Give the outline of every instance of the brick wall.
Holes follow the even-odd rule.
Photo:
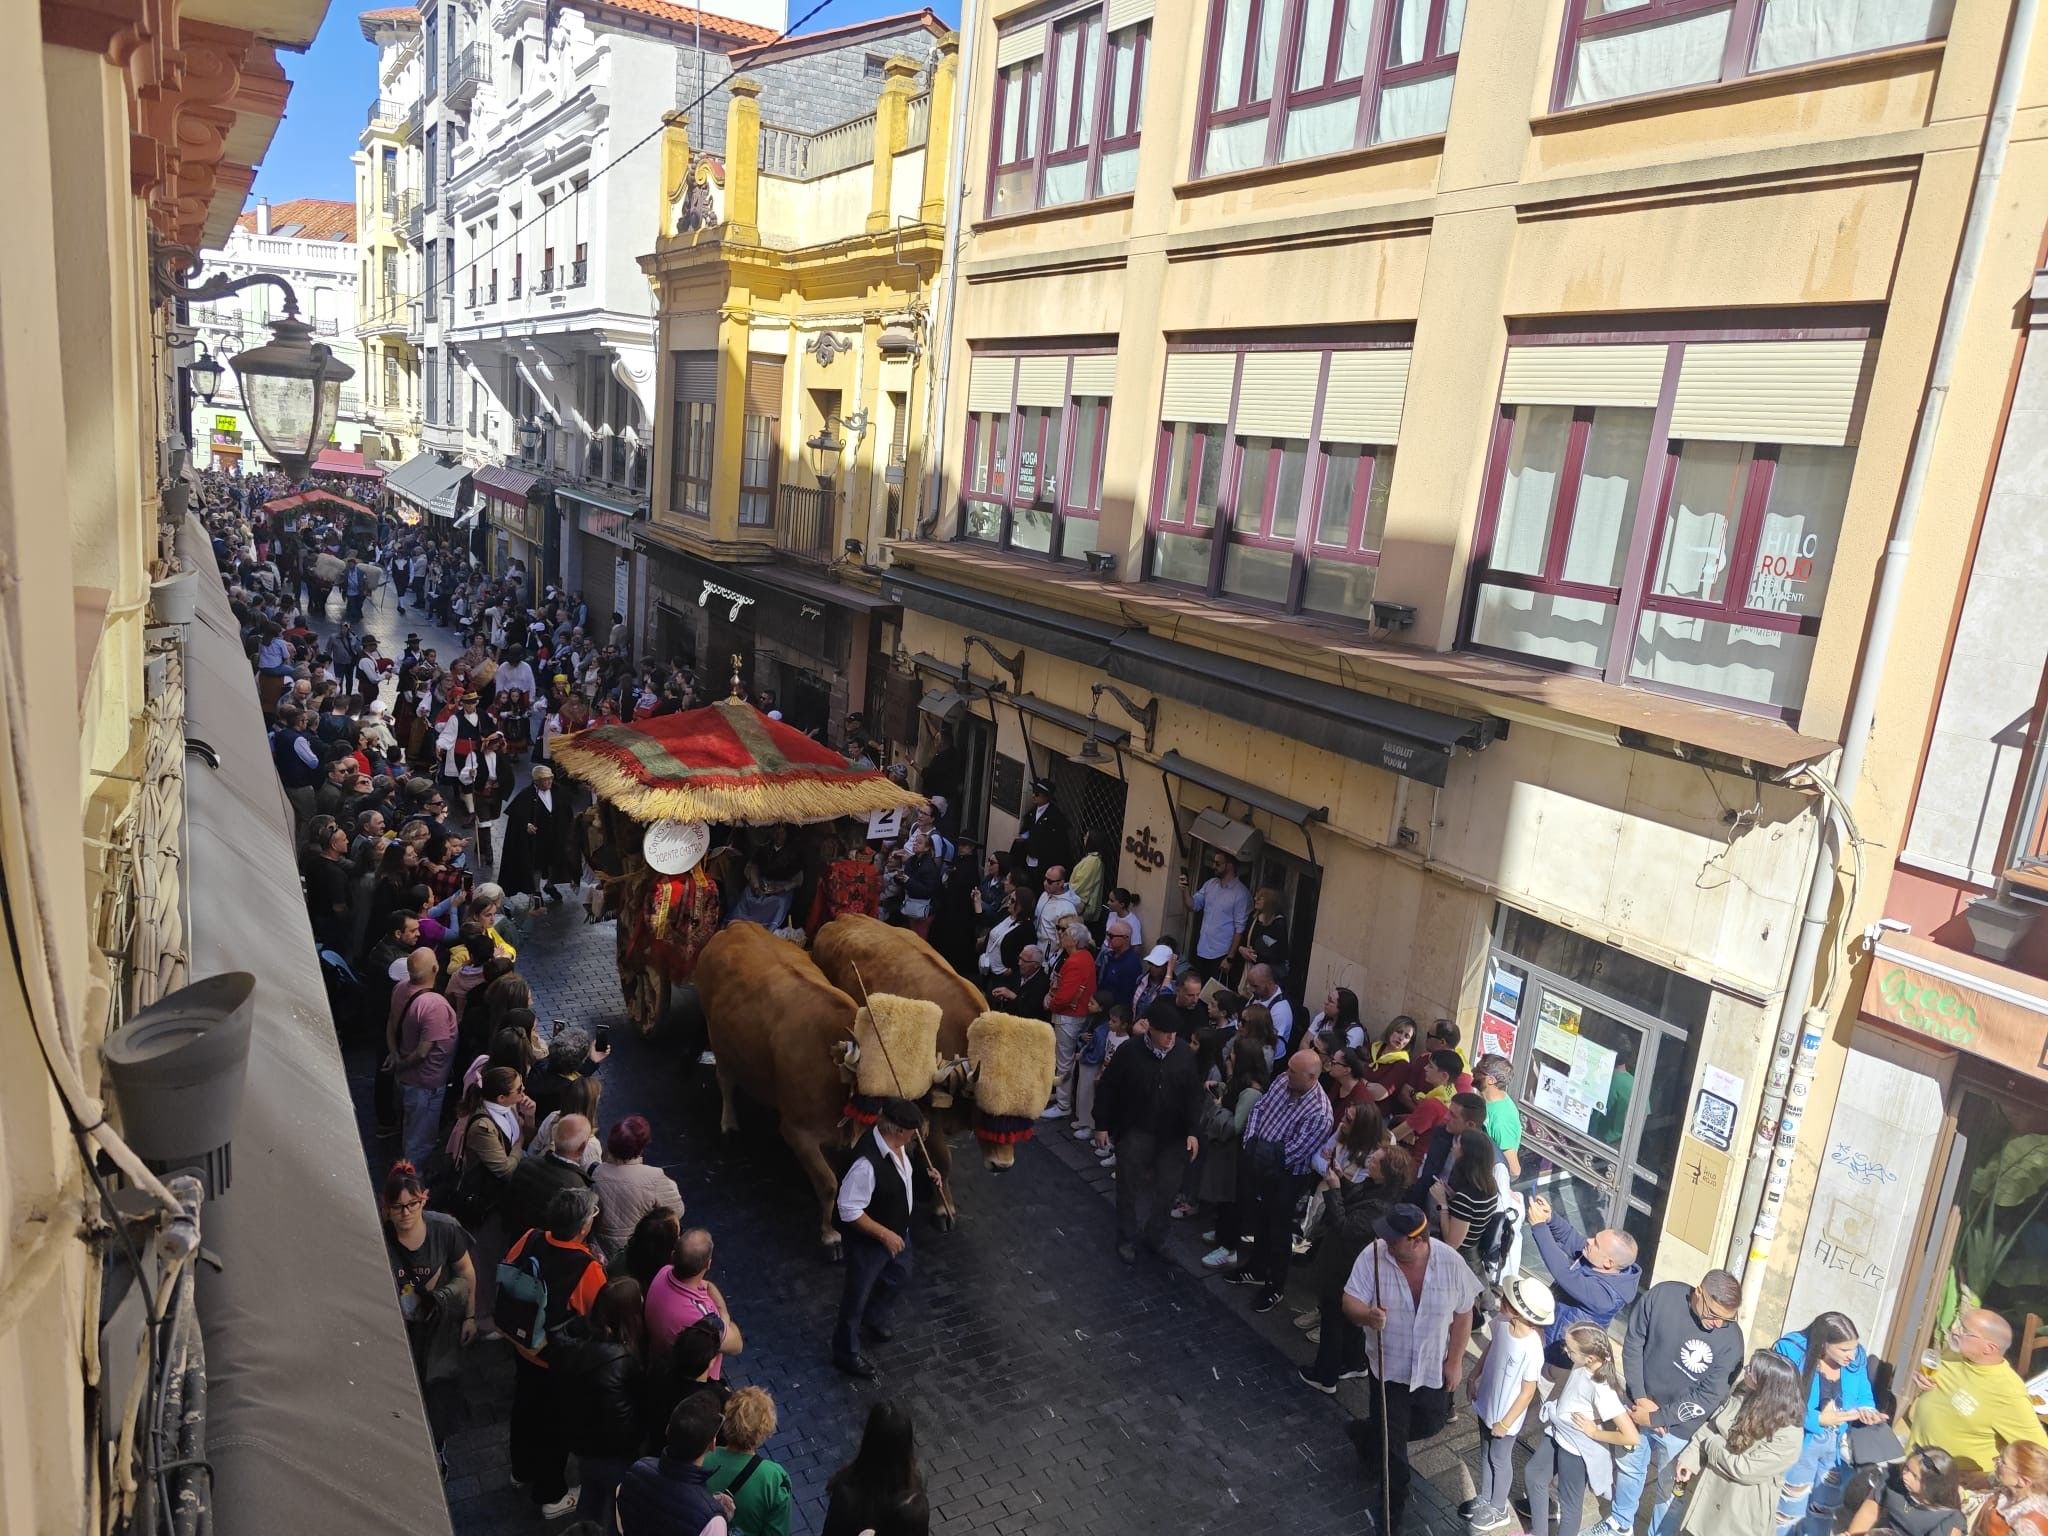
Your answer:
[[[762,82],[762,121],[777,126],[813,132],[872,113],[883,85],[879,63],[898,52],[924,66],[936,41],[924,27],[908,26],[899,32],[863,38],[839,49],[759,65],[743,70]],[[690,112],[690,141],[695,148],[722,155],[729,96],[723,84],[734,72],[726,55],[707,49],[701,59],[696,49],[683,44],[677,48],[677,104]],[[691,107],[705,86],[710,87],[701,104]],[[871,75],[866,64],[871,56],[877,62]]]

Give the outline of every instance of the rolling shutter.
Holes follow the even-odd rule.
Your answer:
[[[1867,340],[1692,343],[1685,345],[1671,427],[1673,437],[1807,445],[1841,446],[1850,442],[1859,388],[1869,348]]]
[[[1052,356],[1028,356],[1019,360],[1016,398],[1018,406],[1059,407],[1065,405],[1068,359],[1065,355]]]
[[[1077,356],[1073,361],[1071,394],[1076,397],[1112,397],[1115,389],[1117,359],[1114,353]]]
[[[1503,404],[1537,404],[1585,406],[1655,407],[1658,401],[1668,348],[1662,344],[1519,346],[1509,348],[1501,398]]]
[[[1041,22],[1032,25],[1011,29],[998,36],[996,54],[996,65],[999,70],[1040,57],[1045,50],[1047,26]]]
[[[717,380],[717,353],[676,354],[675,380],[676,398],[680,402],[713,404],[716,400]]]
[[[1320,430],[1321,441],[1350,444],[1395,445],[1399,439],[1411,353],[1406,348],[1337,352],[1332,354]]]
[[[968,394],[969,412],[998,412],[1007,414],[1011,408],[1016,359],[1008,357],[975,356],[972,361]]]
[[[1168,355],[1162,421],[1183,422],[1221,425],[1228,421],[1236,361],[1235,353],[1175,353]]]
[[[1312,352],[1252,352],[1245,355],[1240,386],[1235,431],[1239,436],[1305,440],[1310,433],[1323,353]]]
[[[1154,13],[1154,0],[1109,0],[1106,17],[1106,31],[1112,34],[1130,26],[1149,20]]]
[[[782,359],[750,355],[745,397],[745,415],[762,416],[779,421],[782,412],[784,365]]]

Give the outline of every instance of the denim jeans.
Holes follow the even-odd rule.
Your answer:
[[[1843,1460],[1842,1427],[1831,1426],[1804,1440],[1799,1460],[1787,1471],[1778,1507],[1778,1530],[1782,1536],[1827,1536],[1833,1529],[1836,1514],[1842,1505],[1847,1482],[1854,1469]]]
[[[419,1088],[401,1084],[403,1156],[423,1171],[438,1140],[441,1111],[445,1095],[444,1087]]]
[[[1635,1447],[1616,1456],[1614,1495],[1609,1520],[1632,1531],[1646,1486],[1651,1480],[1654,1468],[1669,1468],[1689,1442],[1685,1439],[1653,1429],[1643,1429]],[[1678,1515],[1667,1472],[1664,1486],[1655,1498],[1647,1536],[1675,1536]]]

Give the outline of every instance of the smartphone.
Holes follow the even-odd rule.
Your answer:
[[[594,1048],[601,1052],[608,1052],[611,1044],[611,1031],[609,1025],[600,1025],[595,1029],[594,1040]]]

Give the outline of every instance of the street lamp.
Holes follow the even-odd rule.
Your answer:
[[[530,458],[536,453],[543,435],[541,426],[536,418],[521,419],[516,429],[516,436],[523,456]]]
[[[199,354],[188,367],[188,373],[194,390],[206,404],[211,405],[221,384],[224,370],[220,363],[201,342]]]
[[[311,460],[325,442],[336,419],[341,385],[355,371],[335,357],[327,346],[313,340],[313,327],[297,318],[295,297],[288,294],[286,316],[272,323],[270,342],[237,355],[231,364],[239,380],[242,400],[258,438],[293,480],[303,479]]]

